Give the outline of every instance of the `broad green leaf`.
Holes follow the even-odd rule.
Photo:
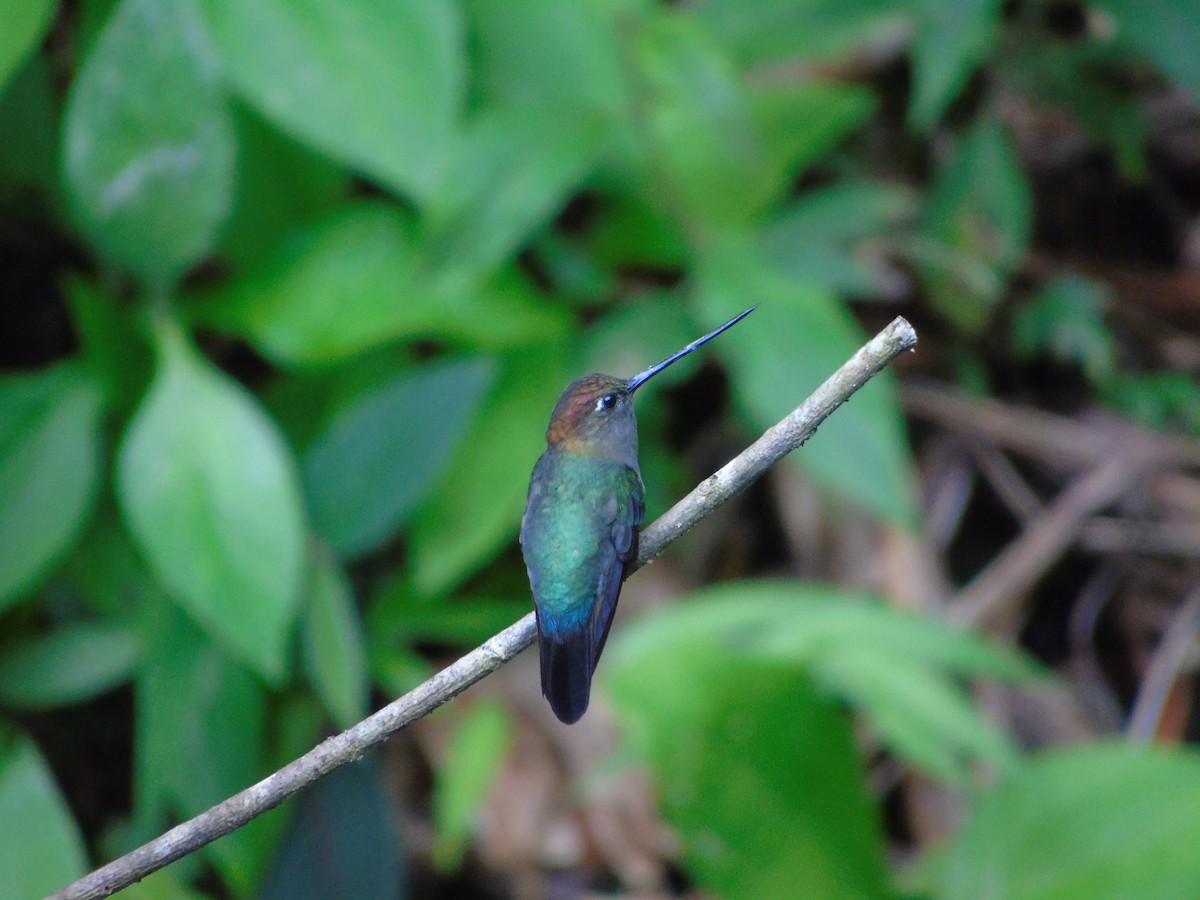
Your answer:
[[[749,96],[721,46],[713,41],[695,22],[683,16],[663,14],[640,32],[633,47],[643,90],[641,119],[650,148],[643,164],[644,191],[666,192],[668,207],[681,207],[687,216],[706,223],[744,220],[769,199],[779,179],[751,111]]]
[[[14,898],[38,897],[48,895],[87,873],[89,866],[82,836],[46,762],[35,745],[28,737],[4,727],[0,729],[0,869],[4,874],[4,893]]]
[[[778,613],[781,621],[773,622],[756,637],[754,654],[807,664],[834,649],[849,648],[893,657],[915,667],[1007,681],[1029,680],[1039,672],[1031,662],[970,632],[960,630],[939,619],[888,606],[872,596],[821,584],[787,584],[779,581],[739,586],[737,596],[742,600],[761,599],[763,614]]]
[[[932,299],[942,313],[963,329],[973,333],[985,328],[1009,278],[1026,254],[1032,230],[1032,199],[1012,141],[999,123],[983,122],[962,137],[947,165],[938,173],[927,200],[922,229],[926,243],[914,246],[913,257],[923,272]]]
[[[50,708],[82,702],[122,684],[131,677],[139,652],[137,638],[127,627],[97,623],[80,623],[61,627],[45,635],[8,643],[0,651],[0,706],[29,709]]]
[[[798,405],[856,352],[866,339],[845,308],[832,295],[809,282],[792,280],[773,270],[747,245],[731,236],[701,254],[697,261],[696,306],[705,321],[720,323],[753,303],[761,306],[752,316],[715,342],[712,351],[731,361],[734,399],[756,433],[776,423]],[[856,393],[852,402],[837,409],[810,440],[790,457],[819,484],[884,519],[910,528],[916,519],[910,457],[894,379],[885,371]]]
[[[159,356],[157,374],[120,447],[117,470],[119,501],[132,533],[151,566],[173,597],[216,637],[269,680],[278,681],[284,675],[287,642],[298,605],[304,561],[304,517],[293,459],[277,430],[246,391],[201,358],[173,323],[160,322],[155,330]]]
[[[812,81],[789,81],[779,84],[753,85],[748,94],[750,107],[762,137],[775,181],[769,186],[773,195],[785,196],[789,193],[798,175],[827,156],[853,132],[864,126],[877,109],[878,101],[874,93],[860,86]]]
[[[304,655],[310,679],[329,714],[339,728],[348,728],[365,715],[367,702],[367,683],[361,625],[352,590],[345,573],[323,549],[315,552],[310,578],[308,604],[304,619]]]
[[[398,900],[409,895],[405,870],[406,832],[398,827],[390,785],[369,759],[338,768],[307,789],[296,800],[295,817],[274,850],[270,869],[252,895],[260,900],[296,900],[300,898],[361,898],[365,900]]]
[[[421,254],[412,220],[397,207],[377,201],[364,201],[337,211],[289,233],[260,264],[222,287],[200,297],[188,310],[194,322],[241,334],[282,365],[323,365],[339,362],[396,339],[446,339],[490,348],[533,339],[551,339],[562,327],[562,319],[515,270],[505,270],[486,283],[446,291],[417,269]]]
[[[622,39],[612,6],[597,0],[581,0],[567,5],[555,0],[527,0],[498,4],[484,0],[470,0],[465,4],[473,50],[473,76],[483,106],[496,102],[521,103],[527,102],[558,109],[580,109],[614,119],[623,114],[628,101],[622,57]]]
[[[1136,46],[1168,76],[1185,88],[1194,100],[1200,97],[1200,59],[1195,51],[1200,39],[1200,22],[1196,19],[1200,9],[1193,0],[1103,0],[1094,6],[1115,19],[1117,37]]]
[[[1012,768],[1018,756],[1010,741],[976,709],[962,692],[941,673],[923,668],[912,659],[875,647],[859,649],[847,644],[813,663],[814,676],[822,687],[850,701],[867,715],[883,742],[897,754],[931,775],[952,782],[967,782],[975,761],[985,761],[996,769]]]
[[[86,57],[121,1],[122,0],[79,0],[77,13],[79,18],[73,23],[74,31],[73,36],[77,43],[76,51],[81,59]]]
[[[973,900],[980,897],[1035,898],[1042,900],[1124,900],[1131,897],[1190,898],[1200,894],[1200,856],[1194,852],[1200,841],[1200,757],[1192,750],[1168,750],[1112,743],[1053,750],[1015,771],[981,795],[966,824],[944,850],[929,888],[937,900]]]
[[[721,42],[738,61],[746,65],[767,65],[793,61],[841,60],[861,49],[903,32],[905,25],[902,5],[878,0],[840,0],[836,4],[823,0],[763,0],[750,4],[735,0],[702,0],[689,6],[693,13]]]
[[[153,289],[162,289],[211,249],[216,230],[228,210],[231,198],[235,143],[214,53],[205,29],[190,0],[123,0],[102,32],[72,85],[67,102],[64,144],[65,178],[82,225],[94,244],[114,262],[136,274]]]
[[[422,201],[441,175],[442,164],[452,144],[466,75],[458,6],[448,0],[360,0],[354,3],[331,3],[320,0],[199,0],[235,89],[253,106],[296,138],[387,187]]]
[[[172,821],[195,815],[261,779],[267,772],[263,761],[267,698],[261,685],[252,672],[227,655],[176,608],[168,604],[146,604],[138,626],[145,653],[136,683],[135,698],[134,796],[135,812],[143,827],[157,834],[166,813]],[[252,894],[266,860],[266,854],[284,821],[277,816],[262,816],[206,849],[235,896]]]
[[[804,896],[816,898],[876,897],[886,894],[882,840],[848,719],[835,701],[819,696],[801,673],[737,653],[736,628],[727,635],[673,629],[672,620],[691,606],[674,608],[614,630],[609,650],[599,669],[599,684],[614,703],[629,749],[649,763],[659,786],[664,812],[682,839],[684,867],[705,891],[723,897],[792,897],[801,877]]]
[[[1186,372],[1165,371],[1145,373],[1132,372],[1116,374],[1103,385],[1102,395],[1105,402],[1133,420],[1153,429],[1174,432],[1180,431],[1195,436],[1200,436],[1200,386],[1192,375]]]
[[[891,750],[932,774],[955,782],[965,780],[978,760],[1003,769],[1012,765],[1017,756],[1009,741],[971,703],[956,681],[962,676],[997,678],[1010,681],[1032,678],[1034,667],[968,634],[955,631],[945,623],[892,608],[863,595],[830,586],[775,582],[741,583],[704,591],[688,603],[633,626],[633,635],[614,640],[635,642],[648,653],[653,642],[671,639],[701,654],[732,654],[806,673],[824,693],[845,700],[864,714]]]
[[[432,850],[432,859],[435,867],[444,872],[453,872],[460,865],[473,832],[476,818],[492,788],[511,741],[513,723],[504,707],[492,702],[478,702],[454,723],[446,757],[437,767],[432,802],[433,823],[435,834]]]
[[[53,20],[56,4],[51,0],[22,0],[22,2],[6,3],[0,6],[0,93],[3,93],[9,79],[27,57],[31,54],[48,30]]]
[[[7,85],[0,89],[0,199],[7,204],[14,201],[16,210],[31,200],[47,209],[59,198],[59,179],[56,161],[59,139],[59,105],[54,86],[55,72],[45,54],[35,54],[13,73]]]
[[[397,207],[382,202],[366,201],[337,211],[289,233],[261,264],[200,301],[192,316],[199,322],[245,335],[271,357],[283,363],[333,363],[393,338],[425,328],[438,310],[437,302],[413,282],[416,259],[413,222]]]
[[[911,49],[913,60],[913,85],[909,121],[920,131],[930,131],[964,86],[971,72],[985,60],[997,38],[1001,24],[1001,0],[921,0],[915,5],[916,31]]]
[[[350,173],[326,157],[290,138],[243,104],[234,104],[233,118],[238,144],[236,188],[228,220],[220,235],[217,252],[240,271],[265,256],[290,229],[331,211],[345,200],[352,186]]]
[[[270,414],[279,424],[293,447],[304,448],[310,446],[324,429],[327,421],[339,410],[355,403],[362,396],[394,380],[399,372],[412,368],[414,355],[411,347],[397,344],[391,344],[357,356],[341,365],[328,368],[308,369],[282,373],[265,386],[262,399]]]
[[[87,519],[97,488],[101,392],[75,368],[60,366],[36,375],[0,378],[0,609],[10,606],[28,593],[72,544]]]
[[[608,135],[600,120],[584,111],[530,104],[505,104],[478,112],[447,162],[445,174],[430,202],[430,266],[453,287],[473,283],[491,274],[520,247],[534,229],[552,219],[604,150]]]
[[[554,403],[566,384],[577,375],[569,365],[569,344],[562,340],[504,355],[499,361],[499,375],[465,437],[457,446],[439,492],[429,498],[414,518],[408,542],[414,582],[421,591],[431,594],[444,592],[470,575],[502,547],[515,541],[532,468],[545,446],[545,432]]]
[[[1025,299],[1014,315],[1011,324],[1013,348],[1026,357],[1045,354],[1061,363],[1078,366],[1095,385],[1104,382],[1116,369],[1116,343],[1104,320],[1103,311],[1110,298],[1105,284],[1079,276],[1066,275],[1049,279],[1030,297]]]
[[[595,218],[586,236],[591,257],[599,264],[614,270],[643,268],[653,270],[673,271],[685,265],[688,248],[681,222],[676,221],[662,203],[662,198],[657,189],[647,190],[633,181],[623,169],[616,185],[604,183],[599,186],[604,189],[603,203],[595,212]]]
[[[882,293],[885,288],[884,259],[882,253],[863,253],[860,245],[888,236],[906,221],[915,218],[918,197],[915,192],[898,186],[864,181],[841,181],[833,185],[806,192],[769,222],[760,232],[760,241],[767,260],[782,272],[800,280],[814,282],[852,296],[870,296]]]
[[[492,366],[484,359],[432,364],[404,372],[335,413],[305,453],[302,470],[314,527],[341,556],[359,556],[375,548],[401,525],[413,507],[434,489],[454,450],[465,435],[492,375]]]

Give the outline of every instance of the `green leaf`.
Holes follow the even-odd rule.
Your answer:
[[[0,705],[24,709],[42,709],[75,704],[92,698],[122,684],[131,677],[139,652],[137,638],[127,627],[97,623],[82,623],[61,627],[48,634],[7,644],[0,655]]]
[[[451,872],[459,867],[474,829],[475,820],[494,784],[501,765],[509,749],[513,728],[510,716],[502,706],[492,702],[477,702],[454,725],[446,758],[437,768],[432,803],[435,836],[432,849],[434,867],[443,872]]]
[[[780,618],[757,635],[753,653],[808,664],[825,654],[852,650],[887,655],[914,667],[1010,681],[1028,680],[1038,673],[1031,662],[970,632],[958,630],[939,619],[892,607],[869,595],[817,583],[796,585],[776,581],[739,586],[737,595],[741,601],[762,600],[762,615],[778,613]]]
[[[1001,0],[921,0],[914,6],[917,26],[911,50],[913,61],[913,82],[909,121],[917,130],[928,131],[934,127],[949,105],[961,91],[974,68],[988,56],[997,37],[1001,23]]]
[[[755,432],[776,424],[856,352],[866,339],[845,308],[831,294],[810,284],[785,278],[736,237],[727,235],[698,257],[696,299],[703,321],[716,323],[728,318],[752,303],[762,304],[752,317],[714,343],[713,351],[732,361],[734,398]],[[811,440],[790,457],[820,485],[856,503],[883,519],[909,528],[917,521],[910,457],[894,379],[885,371],[857,392],[852,402],[837,409]]]
[[[283,363],[332,363],[402,335],[417,333],[438,313],[438,303],[414,284],[415,257],[413,223],[399,208],[382,202],[366,201],[337,211],[289,233],[260,265],[201,300],[191,314],[197,322],[245,335],[272,358]]]
[[[447,161],[445,175],[430,202],[430,266],[451,285],[469,284],[493,273],[530,235],[563,207],[574,189],[597,160],[607,141],[602,121],[581,111],[534,105],[504,105],[483,110],[472,120],[463,138]]]
[[[566,5],[556,0],[527,0],[498,4],[484,0],[470,0],[465,4],[472,36],[472,74],[481,106],[497,103],[529,103],[560,109],[584,110],[614,120],[626,111],[628,88],[623,70],[622,41],[613,7],[598,0],[582,0]]]
[[[1062,363],[1077,364],[1091,382],[1099,384],[1116,370],[1116,345],[1103,317],[1103,308],[1109,301],[1109,292],[1102,283],[1078,276],[1063,276],[1050,279],[1019,307],[1012,320],[1012,338],[1015,350],[1027,357],[1043,353]]]
[[[1180,83],[1194,99],[1200,98],[1200,60],[1195,52],[1200,36],[1197,20],[1197,3],[1174,0],[1103,0],[1094,5],[1115,19],[1117,37],[1136,45],[1169,77]]]
[[[961,139],[949,163],[937,174],[924,211],[923,232],[928,243],[914,247],[916,260],[923,272],[932,301],[959,327],[975,334],[985,328],[1009,278],[1024,258],[1032,233],[1032,199],[1013,143],[1000,124],[983,121]]]
[[[173,323],[159,322],[156,331],[159,357],[157,374],[121,445],[118,462],[118,493],[124,515],[142,552],[172,596],[215,636],[272,682],[284,676],[286,643],[297,608],[304,562],[304,517],[293,459],[277,430],[246,391],[200,358]]]
[[[78,828],[46,762],[31,739],[6,727],[0,729],[0,869],[4,874],[4,892],[13,897],[36,897],[48,895],[87,873],[89,869],[84,843]]]
[[[541,298],[521,274],[509,268],[487,283],[444,290],[418,269],[422,248],[418,245],[413,222],[397,206],[366,200],[344,208],[290,232],[261,263],[224,286],[198,297],[188,310],[193,322],[242,335],[282,365],[323,365],[339,362],[394,340],[420,338],[468,342],[490,348],[537,339],[553,339],[564,327],[563,316]]]
[[[74,367],[60,366],[35,375],[0,379],[0,610],[11,605],[32,590],[76,539],[91,509],[97,488],[101,392]]]
[[[4,4],[0,9],[0,94],[4,90],[9,79],[42,40],[52,23],[56,4],[50,0],[25,0],[19,3]]]
[[[1126,416],[1150,428],[1165,431],[1177,431],[1200,437],[1200,387],[1193,376],[1186,372],[1165,371],[1149,373],[1129,372],[1116,374],[1103,385],[1102,395],[1105,402]]]
[[[869,240],[876,241],[897,231],[903,223],[915,217],[918,198],[915,192],[898,186],[862,181],[843,181],[807,192],[767,224],[760,233],[760,241],[767,260],[781,271],[795,278],[815,282],[844,294],[859,296],[879,295],[885,291],[887,278],[883,253],[867,254],[861,246]]]
[[[365,0],[351,4],[305,0],[200,0],[234,87],[250,104],[299,140],[392,189],[423,201],[441,175],[443,161],[451,149],[465,78],[460,16],[455,3],[439,0]]]
[[[688,217],[707,223],[745,220],[770,197],[779,179],[753,116],[748,95],[722,47],[713,41],[694,21],[679,15],[660,15],[638,34],[634,57],[644,84],[641,117],[651,149],[643,165],[643,191],[667,191],[669,207],[682,207]]]
[[[235,148],[233,133],[219,78],[218,63],[202,23],[189,0],[123,0],[102,32],[73,83],[67,102],[64,145],[65,177],[82,225],[93,242],[115,263],[132,271],[153,289],[164,288],[211,248],[217,228],[230,205]]]
[[[421,591],[431,594],[444,592],[473,573],[516,536],[528,485],[527,476],[545,446],[545,432],[555,400],[571,378],[569,343],[559,340],[500,357],[498,377],[464,439],[456,447],[443,481],[454,488],[431,496],[414,517],[409,538],[409,552],[414,582]]]
[[[803,873],[804,896],[818,898],[886,896],[882,839],[849,723],[838,704],[817,694],[807,679],[793,670],[742,655],[717,632],[673,625],[695,608],[690,603],[615,629],[598,681],[615,705],[624,736],[635,755],[648,761],[657,780],[665,814],[682,839],[684,867],[706,892],[729,897],[794,897],[799,873]]]
[[[408,838],[398,826],[389,782],[368,759],[336,769],[307,789],[297,799],[295,816],[275,851],[270,869],[251,895],[261,900],[295,900],[299,898],[362,898],[372,900],[403,900],[408,894],[404,852]]]
[[[402,524],[412,508],[432,490],[447,467],[449,457],[466,432],[493,374],[488,361],[476,359],[433,364],[403,373],[336,412],[302,458],[304,482],[314,526],[341,556],[359,556],[375,548]]]
[[[315,553],[310,580],[308,604],[304,620],[304,655],[310,679],[335,724],[341,728],[349,728],[365,715],[367,703],[367,684],[362,631],[352,590],[345,573],[327,553],[320,550]]]
[[[265,692],[253,673],[228,656],[176,608],[168,604],[146,604],[138,626],[145,652],[135,689],[134,810],[143,827],[157,833],[168,809],[172,820],[196,815],[264,777],[264,730],[267,719]],[[252,894],[268,857],[267,853],[285,820],[264,815],[205,849],[237,897]]]
[[[328,158],[293,140],[242,104],[234,104],[233,117],[238,146],[236,189],[228,220],[220,235],[218,253],[239,270],[265,256],[285,234],[299,223],[306,222],[327,213],[345,201],[351,187],[351,174]]]
[[[867,715],[883,741],[897,754],[927,773],[950,782],[968,783],[974,762],[983,761],[998,769],[1012,768],[1018,756],[1010,741],[976,709],[957,687],[940,673],[921,668],[918,660],[906,658],[879,646],[856,648],[847,644],[814,663],[814,675],[824,688],[849,700]]]
[[[59,197],[59,179],[56,161],[59,139],[59,104],[54,83],[55,73],[45,54],[35,54],[13,73],[9,82],[0,92],[0,200],[7,202],[15,201],[16,208],[29,199],[48,209]]]
[[[702,0],[687,7],[721,42],[740,63],[749,66],[761,66],[793,61],[841,61],[860,50],[903,31],[905,25],[902,5],[878,0],[840,0],[836,4],[820,0],[763,0],[750,4],[735,0]]]
[[[771,187],[772,194],[780,196],[789,194],[798,174],[825,158],[852,133],[866,124],[879,106],[874,92],[860,86],[810,81],[789,82],[780,84],[752,85],[748,95],[751,109],[761,133],[775,179]]]
[[[666,640],[666,633],[698,654],[732,654],[804,671],[825,693],[843,699],[862,711],[891,750],[932,774],[951,781],[966,781],[975,762],[984,761],[998,768],[1012,767],[1017,755],[1010,742],[970,702],[955,680],[961,676],[1022,680],[1033,676],[1033,666],[982,641],[979,637],[954,630],[942,622],[891,608],[865,595],[819,584],[805,585],[783,582],[742,583],[704,591],[690,602],[637,627],[620,641],[638,642],[639,652],[649,652],[652,642]]]
[[[1044,900],[1121,900],[1132,897],[1188,898],[1200,892],[1200,857],[1194,851],[1200,840],[1200,758],[1193,750],[1167,750],[1113,743],[1060,749],[1044,754],[983,794],[966,824],[945,849],[930,888],[938,900],[990,897],[1035,897]]]

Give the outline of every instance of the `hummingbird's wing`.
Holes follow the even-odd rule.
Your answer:
[[[607,478],[593,476],[578,497],[586,514],[563,516],[572,521],[581,519],[587,522],[586,537],[555,520],[550,530],[563,540],[542,558],[533,550],[529,551],[537,558],[531,570],[531,582],[536,576],[535,599],[538,603],[538,626],[542,689],[557,717],[567,724],[577,721],[588,707],[591,680],[614,615],[626,563],[637,555],[638,529],[644,515],[644,489],[638,472],[622,464]],[[582,564],[560,565],[571,547],[588,547],[587,561]],[[553,598],[559,595],[578,597],[566,609],[554,607]],[[538,517],[541,509],[535,501],[527,517]],[[583,615],[570,615],[569,608],[577,608]]]
[[[593,672],[606,642],[621,590],[625,566],[637,556],[639,540],[639,528],[644,516],[644,488],[640,477],[636,471],[626,467],[626,478],[629,483],[628,500],[611,522],[610,530],[613,558],[604,570],[596,592],[596,600],[590,624],[592,635],[589,656],[589,672]]]

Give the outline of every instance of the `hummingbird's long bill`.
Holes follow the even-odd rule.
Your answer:
[[[628,379],[626,389],[631,393],[655,375],[675,362],[694,351],[738,322],[756,309],[757,305],[742,312],[724,324],[708,334],[694,341],[679,351],[644,371]]]

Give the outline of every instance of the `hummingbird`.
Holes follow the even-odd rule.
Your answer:
[[[546,435],[547,447],[533,469],[519,536],[531,586],[537,619],[542,690],[557,718],[568,725],[579,720],[588,707],[592,676],[608,635],[627,564],[637,556],[639,528],[644,516],[644,488],[638,464],[638,438],[632,394],[651,378],[737,323],[757,307],[752,307],[650,368],[626,379],[596,373],[573,381],[563,392],[553,409]]]

